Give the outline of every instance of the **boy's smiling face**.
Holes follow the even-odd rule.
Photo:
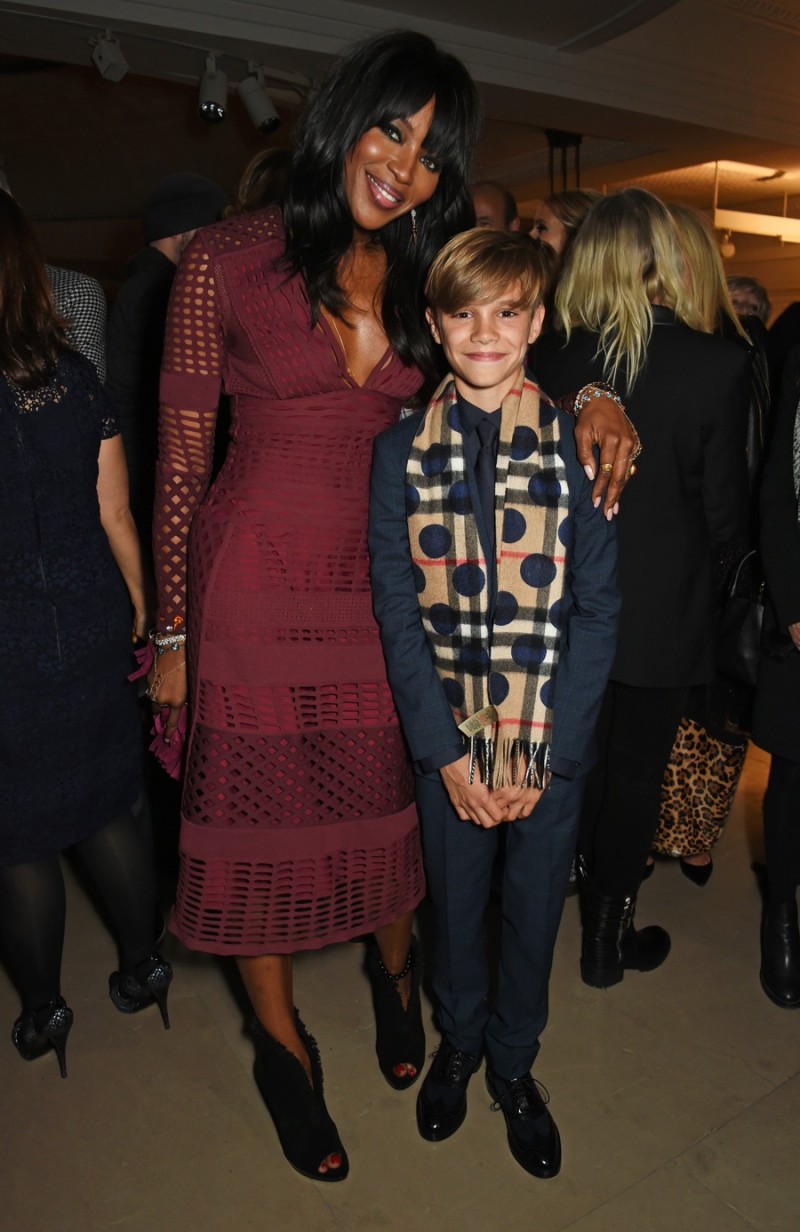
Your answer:
[[[441,344],[455,380],[457,390],[470,402],[488,412],[496,410],[512,386],[525,359],[528,346],[539,336],[545,308],[540,304],[533,308],[519,307],[520,287],[515,283],[501,297],[487,302],[471,304],[452,312],[426,313],[434,339]]]

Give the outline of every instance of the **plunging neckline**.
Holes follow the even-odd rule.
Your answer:
[[[376,374],[385,370],[390,364],[394,354],[391,344],[387,340],[387,345],[379,358],[369,371],[364,381],[360,383],[352,372],[347,361],[347,356],[341,337],[326,314],[320,309],[319,320],[324,323],[334,348],[337,357],[340,373],[345,380],[351,382],[354,389],[365,389],[370,386]]]

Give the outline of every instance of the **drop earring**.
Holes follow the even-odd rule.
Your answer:
[[[411,232],[412,244],[417,244],[417,234],[416,211],[413,207],[410,212],[411,226]]]

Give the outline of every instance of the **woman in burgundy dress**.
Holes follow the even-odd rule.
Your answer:
[[[173,292],[165,346],[155,547],[159,586],[159,653],[150,688],[160,706],[169,705],[169,731],[178,724],[189,673],[188,750],[182,814],[181,863],[174,931],[191,948],[235,957],[256,1014],[257,1079],[291,1164],[317,1180],[343,1180],[348,1160],[324,1103],[318,1051],[293,1008],[291,954],[369,933],[368,969],[374,989],[380,1068],[394,1087],[413,1083],[425,1058],[412,913],[425,892],[412,781],[386,677],[369,587],[366,530],[372,442],[417,392],[433,361],[420,301],[425,272],[440,245],[471,222],[467,177],[479,121],[475,88],[463,66],[419,34],[378,37],[354,49],[315,96],[300,129],[283,213],[275,207],[204,229],[186,251]],[[232,399],[231,439],[224,468],[207,491],[217,404],[221,385]]]
[[[324,1104],[318,1050],[293,1008],[291,954],[370,933],[367,961],[375,1005],[379,1067],[398,1090],[413,1084],[425,1060],[416,947],[411,935],[412,913],[425,891],[411,777],[386,675],[370,595],[366,534],[372,443],[435,369],[431,338],[424,324],[422,289],[429,264],[446,239],[472,223],[468,173],[479,122],[475,88],[464,67],[419,33],[392,33],[364,42],[340,63],[312,101],[300,127],[283,207],[234,218],[200,232],[184,254],[173,292],[165,346],[155,548],[159,587],[158,657],[149,689],[172,734],[181,722],[189,675],[188,745],[175,932],[190,948],[234,956],[255,1011],[256,1078],[290,1163],[314,1180],[339,1181],[347,1175],[348,1159]],[[232,399],[231,439],[224,468],[208,490],[216,410],[221,386]]]

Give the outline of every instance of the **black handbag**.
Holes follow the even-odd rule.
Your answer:
[[[719,616],[717,630],[717,667],[719,672],[740,684],[755,688],[761,650],[765,600],[764,583],[757,552],[753,549],[742,557],[733,572]]]

